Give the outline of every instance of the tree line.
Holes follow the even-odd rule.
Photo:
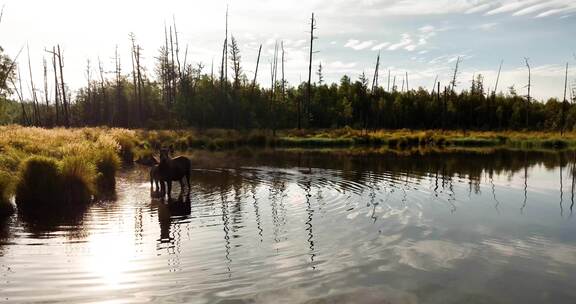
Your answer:
[[[355,79],[345,75],[336,83],[328,84],[324,82],[322,65],[313,68],[313,61],[316,20],[313,13],[310,21],[308,81],[293,85],[285,80],[285,50],[282,42],[276,43],[273,58],[269,67],[270,83],[263,87],[258,81],[262,44],[259,49],[254,78],[250,80],[244,70],[242,53],[237,39],[228,33],[228,12],[220,65],[215,73],[213,65],[208,72],[203,63],[193,64],[188,61],[188,48],[182,51],[175,22],[166,28],[163,42],[156,55],[154,68],[149,72],[142,64],[142,49],[133,33],[129,34],[131,71],[123,71],[117,47],[115,52],[113,77],[106,77],[102,63],[98,59],[97,74],[89,59],[86,66],[86,85],[73,96],[65,81],[63,52],[58,45],[44,51],[49,59],[44,61],[42,72],[44,76],[43,88],[31,83],[31,98],[24,99],[21,80],[22,65],[16,62],[22,51],[13,60],[0,49],[0,122],[49,127],[60,126],[108,126],[134,128],[175,128],[180,127],[245,129],[324,128],[338,128],[347,126],[362,129],[390,129],[409,128],[413,129],[534,130],[572,130],[576,128],[576,88],[568,87],[568,65],[566,68],[564,100],[553,98],[543,102],[530,97],[530,60],[525,59],[528,75],[528,96],[520,96],[512,86],[503,92],[485,90],[483,75],[476,75],[469,88],[456,91],[460,57],[456,62],[451,82],[444,85],[436,81],[432,90],[421,88],[409,88],[408,74],[403,78],[401,88],[388,76],[387,85],[379,85],[380,56],[378,55],[373,75],[363,73]],[[28,64],[29,79],[33,79],[33,68]],[[49,97],[48,78],[54,84]]]

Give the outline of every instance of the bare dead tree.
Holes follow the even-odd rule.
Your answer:
[[[388,80],[387,87],[387,91],[390,92],[390,88],[391,72],[389,68],[388,70]]]
[[[182,68],[180,63],[179,48],[179,42],[177,29],[176,24],[175,17],[173,14],[173,25],[174,29],[175,45],[175,49],[176,59],[178,67],[178,77],[181,81],[182,77]],[[184,67],[186,67],[186,64],[184,64]]]
[[[285,53],[284,44],[282,40],[281,45],[281,52],[282,50],[281,59],[281,78],[282,76],[281,85],[281,101],[284,102],[285,100],[285,91],[286,87],[285,72]]]
[[[45,118],[45,126],[49,126],[50,124],[50,111],[49,100],[48,85],[48,81],[47,62],[45,56],[43,59],[43,68],[44,88],[44,97],[46,105]]]
[[[24,100],[23,95],[20,69],[18,66],[17,75],[19,84],[18,88],[16,85],[13,78],[9,79],[19,99],[21,107],[22,115],[22,120],[24,125],[28,125],[30,122],[27,116],[27,115],[24,104]]]
[[[461,57],[459,56],[458,55],[456,62],[454,71],[451,83],[450,84],[450,89],[451,93],[454,93],[455,88],[457,85],[457,78],[459,67],[459,65],[461,61]]]
[[[226,84],[228,80],[227,76],[227,72],[228,66],[227,67],[228,55],[228,49],[227,51],[228,43],[228,5],[226,10],[225,27],[225,36],[223,48],[222,53],[222,58],[221,71],[220,76],[221,88],[225,88]]]
[[[168,109],[172,108],[171,107],[172,101],[172,93],[171,84],[169,70],[170,61],[169,60],[169,49],[168,38],[167,27],[165,23],[164,27],[165,41],[164,49],[160,51],[162,59],[161,58],[162,65],[161,72],[163,76],[163,89],[165,101]]]
[[[38,103],[35,85],[34,84],[30,57],[29,50],[29,46],[27,46],[28,59],[28,63],[30,80],[31,90],[31,94],[33,106],[33,124],[36,125],[40,125],[40,120]]]
[[[564,90],[564,94],[562,104],[562,111],[561,130],[560,132],[562,136],[563,134],[565,126],[566,116],[567,98],[566,100],[567,95],[568,77],[568,69],[569,65],[570,64],[566,63],[565,76]]]
[[[103,105],[102,106],[102,117],[108,120],[111,116],[109,103],[107,99],[105,85],[104,73],[104,69],[101,61],[99,57],[98,59],[98,63],[100,78],[100,86]],[[111,121],[107,121],[108,124],[111,124]],[[104,119],[100,119],[101,122]]]
[[[408,93],[409,89],[409,84],[408,77],[408,73],[406,70],[405,74],[406,84],[406,90]]]
[[[61,90],[62,104],[65,128],[70,126],[69,113],[69,108],[67,100],[67,96],[65,86],[63,71],[64,64],[63,55],[60,48],[60,45],[57,45],[57,47],[53,48],[53,51],[46,50],[46,52],[52,53],[54,57],[58,59],[58,63],[60,74],[60,82],[59,82]]]
[[[257,60],[256,65],[255,74],[254,72],[254,77],[252,85],[252,93],[254,92],[257,80],[257,77],[259,65],[261,53],[262,48],[262,44],[260,44],[258,52]]]
[[[432,90],[430,94],[432,96],[433,96],[435,91],[436,85],[438,81],[438,76],[437,74],[433,83]]]
[[[115,51],[114,61],[115,63],[115,71],[114,69],[116,86],[116,98],[117,102],[121,102],[122,88],[121,67],[121,60],[120,56],[118,52],[118,46],[116,46]],[[119,122],[116,116],[117,112],[113,112],[115,113],[112,113],[112,118],[113,124],[118,124]]]
[[[310,34],[309,61],[308,73],[307,94],[307,101],[306,108],[305,112],[306,112],[307,121],[310,120],[311,91],[312,64],[314,50],[313,52],[313,43],[315,39],[317,39],[318,38],[314,36],[314,32],[317,28],[317,26],[315,18],[314,13],[312,13],[310,27]]]
[[[89,109],[89,113],[88,122],[92,124],[96,124],[95,117],[95,108],[93,103],[91,86],[92,88],[91,79],[92,75],[91,74],[91,64],[90,59],[87,59],[86,73],[87,87],[86,98],[87,108]]]
[[[494,94],[497,94],[497,92],[500,76],[503,63],[503,60],[501,60],[498,72],[496,81],[494,90]]]
[[[373,76],[371,92],[372,91],[373,93],[378,86],[378,80],[379,74],[378,76],[379,71],[380,59],[380,51],[377,56],[377,57],[374,74]]]
[[[140,53],[141,47],[136,43],[136,39],[134,34],[130,32],[129,36],[132,46],[132,54],[131,58],[132,64],[132,71],[134,91],[134,98],[137,103],[138,107],[137,116],[137,124],[142,125],[142,121],[144,117],[143,112],[143,106],[142,89],[143,85],[142,74],[142,68],[140,62]]]
[[[531,68],[529,62],[529,58],[526,57],[524,58],[526,66],[528,70],[528,76],[527,95],[525,119],[525,123],[526,129],[528,126],[528,113],[531,100]]]
[[[271,125],[274,137],[276,134],[276,114],[275,97],[277,82],[277,75],[278,53],[278,42],[276,42],[272,61],[271,62],[271,79],[270,100],[270,104],[272,116]]]
[[[175,69],[176,71],[175,60],[175,53],[173,39],[172,27],[170,25],[170,52],[171,56],[170,73],[170,78],[172,82],[171,85],[171,94],[172,94],[171,98],[173,102],[177,99],[176,98],[177,79]]]
[[[55,88],[54,92],[55,96],[55,104],[56,120],[56,124],[59,125],[60,123],[60,104],[59,106],[60,100],[60,92],[59,85],[57,64],[56,61],[57,55],[55,47],[53,47],[52,52],[52,62],[54,74],[54,82]]]

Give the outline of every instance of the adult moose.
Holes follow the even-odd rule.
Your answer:
[[[184,188],[184,183],[183,179],[186,179],[188,188],[188,192],[190,192],[190,183],[191,165],[191,161],[187,157],[179,156],[172,159],[169,154],[173,149],[162,148],[160,151],[160,161],[157,168],[157,174],[160,180],[162,185],[166,183],[166,189],[168,200],[172,199],[171,198],[172,181],[179,181],[182,191]]]

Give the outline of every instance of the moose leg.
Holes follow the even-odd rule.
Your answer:
[[[171,199],[171,195],[172,181],[168,180],[167,182],[166,180],[167,186],[167,195],[169,201]]]

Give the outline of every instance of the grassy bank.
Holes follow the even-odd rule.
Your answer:
[[[407,150],[418,148],[431,148],[441,150],[447,148],[495,148],[534,149],[555,149],[576,148],[576,131],[565,134],[540,132],[486,132],[385,130],[364,132],[347,128],[328,130],[282,130],[273,135],[271,131],[256,130],[248,131],[224,130],[136,130],[101,128],[47,129],[15,126],[2,126],[0,130],[0,206],[8,206],[8,198],[15,194],[18,205],[49,205],[55,203],[70,205],[114,188],[116,172],[122,159],[130,163],[133,159],[149,159],[161,146],[173,145],[176,150],[201,149],[209,151],[227,150],[245,147],[311,148],[337,148],[368,147]]]
[[[68,206],[89,200],[93,196],[113,189],[115,182],[115,174],[120,165],[122,155],[129,158],[134,146],[135,132],[121,129],[86,128],[82,129],[52,129],[32,128],[16,126],[1,126],[0,131],[0,203],[4,206],[9,205],[8,198],[15,194],[18,207],[58,206]]]
[[[161,145],[172,145],[179,150],[194,149],[223,150],[245,146],[319,148],[346,147],[387,147],[393,149],[404,149],[414,147],[501,147],[527,149],[559,149],[576,147],[576,132],[565,133],[562,137],[559,133],[543,132],[518,132],[446,131],[434,130],[422,131],[400,130],[382,130],[365,132],[358,130],[344,128],[331,130],[286,130],[278,131],[274,137],[270,131],[251,131],[215,130],[137,131],[137,138],[147,148],[155,148]]]

